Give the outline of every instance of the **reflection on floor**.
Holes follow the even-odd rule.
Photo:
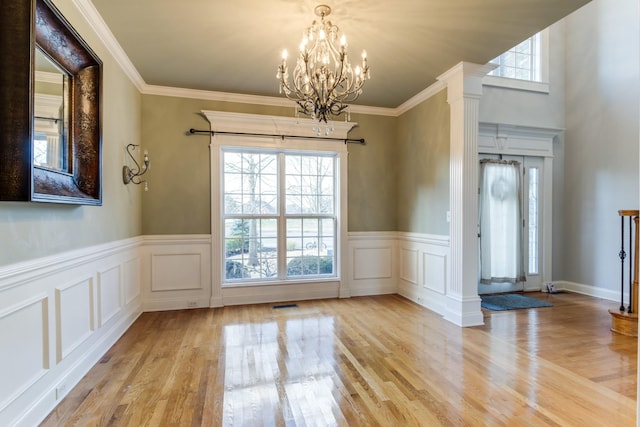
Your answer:
[[[162,426],[166,425],[241,426],[415,426],[612,425],[635,426],[636,340],[610,333],[608,309],[613,303],[579,295],[565,294],[527,294],[554,302],[550,308],[494,312],[484,311],[486,326],[460,329],[433,313],[398,296],[386,296],[301,302],[295,307],[274,310],[270,305],[241,306],[144,314],[45,421],[42,425],[75,425]]]

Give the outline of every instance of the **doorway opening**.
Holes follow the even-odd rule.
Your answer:
[[[540,157],[526,156],[510,156],[494,154],[480,154],[480,158],[478,235],[479,239],[479,275],[478,294],[486,294],[541,289],[542,285],[541,263],[543,247],[542,243],[543,217],[543,174],[544,159]]]

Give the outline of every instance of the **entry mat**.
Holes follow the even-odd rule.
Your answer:
[[[491,295],[481,296],[481,306],[486,309],[498,311],[545,307],[549,307],[553,305],[548,302],[525,296],[518,294],[502,294],[498,295]]]

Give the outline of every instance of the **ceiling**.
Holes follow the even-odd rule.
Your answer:
[[[146,84],[151,85],[232,93],[280,97],[275,76],[283,48],[292,53],[297,51],[303,32],[316,17],[313,11],[321,0],[92,0],[93,4]],[[361,50],[367,50],[371,76],[356,104],[392,108],[397,107],[435,82],[437,77],[461,61],[484,64],[538,31],[543,29],[591,0],[328,0],[327,4],[332,8],[330,19],[347,37],[352,63],[358,63]],[[290,53],[289,67],[296,65]]]

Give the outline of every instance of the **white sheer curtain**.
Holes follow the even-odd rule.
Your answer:
[[[480,251],[481,283],[515,283],[524,281],[522,224],[521,199],[520,164],[516,161],[482,160],[481,166],[480,217]]]

